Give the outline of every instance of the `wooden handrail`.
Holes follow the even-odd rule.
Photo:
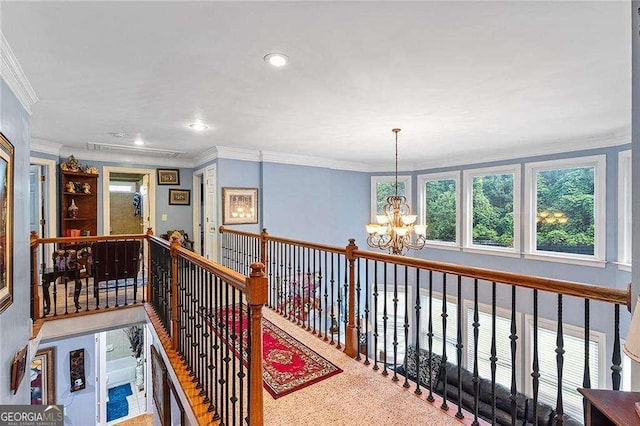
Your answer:
[[[76,244],[93,242],[104,241],[122,240],[127,239],[127,240],[140,239],[140,240],[148,238],[148,234],[123,234],[119,235],[90,236],[80,237],[52,237],[31,239],[30,245],[36,245],[46,243],[57,243]]]
[[[546,278],[487,269],[433,261],[409,257],[403,257],[381,253],[359,250],[354,250],[354,256],[358,258],[374,260],[435,271],[448,273],[491,282],[506,284],[560,294],[573,296],[606,302],[624,305],[631,309],[631,293],[629,289],[625,290],[614,289],[569,281]]]
[[[259,239],[263,238],[268,241],[284,243],[314,249],[346,255],[346,251],[345,247],[334,246],[293,239],[278,237],[274,237],[265,233],[264,238],[262,234],[258,234],[234,230],[219,226],[219,233],[227,233],[252,237]]]

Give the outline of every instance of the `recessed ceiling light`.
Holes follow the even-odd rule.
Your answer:
[[[201,121],[196,121],[196,122],[189,124],[189,127],[194,130],[199,131],[205,130],[209,127]]]
[[[288,62],[290,58],[286,55],[281,53],[270,53],[266,55],[265,55],[263,59],[267,62],[276,67],[281,67],[285,66]]]
[[[134,140],[134,145],[141,146],[145,144],[143,140],[139,139],[135,139],[137,140]]]

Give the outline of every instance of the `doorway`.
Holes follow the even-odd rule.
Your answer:
[[[154,229],[155,225],[155,169],[144,169],[104,166],[103,171],[103,234],[110,235],[135,234],[145,233],[148,227]]]
[[[30,231],[36,231],[39,238],[57,237],[57,193],[56,188],[57,166],[56,161],[31,157],[30,162]],[[43,244],[38,253],[38,264],[42,263],[43,259],[51,258],[52,252],[52,244]]]
[[[97,394],[99,411],[98,416],[100,420],[99,424],[114,424],[147,412],[147,374],[145,362],[148,344],[147,342],[146,325],[139,324],[95,334],[98,353],[99,390]]]
[[[193,175],[193,189],[194,193],[193,212],[193,234],[195,237],[195,246],[194,250],[206,258],[214,261],[218,261],[217,220],[217,183],[216,164],[195,171]]]

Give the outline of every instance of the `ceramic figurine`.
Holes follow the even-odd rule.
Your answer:
[[[77,218],[79,209],[75,203],[75,199],[74,201],[73,198],[71,204],[68,209],[69,217],[72,218]]]
[[[66,186],[66,191],[69,193],[75,193],[75,186],[74,182],[68,182]]]
[[[82,189],[85,194],[90,194],[91,187],[90,184],[86,183],[85,182],[82,186]]]
[[[79,163],[75,158],[73,155],[70,155],[67,161],[67,165],[70,171],[78,171],[80,167]]]

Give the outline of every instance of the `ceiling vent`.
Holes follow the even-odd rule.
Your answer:
[[[186,152],[180,151],[145,147],[103,143],[88,142],[86,147],[90,150],[114,152],[120,152],[139,153],[158,157],[173,158],[179,157]]]

